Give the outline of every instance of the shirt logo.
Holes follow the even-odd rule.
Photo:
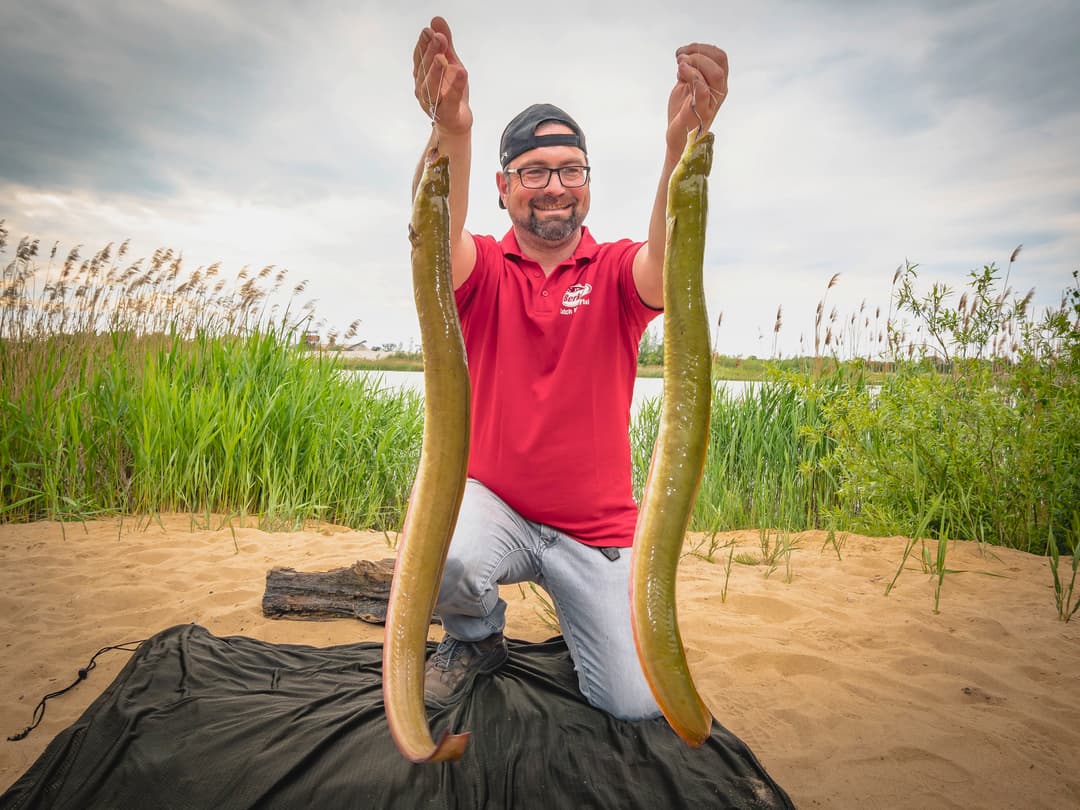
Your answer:
[[[587,283],[581,283],[570,286],[564,294],[561,304],[560,314],[567,315],[573,314],[579,306],[589,305],[590,301],[588,297],[592,290],[592,286]]]

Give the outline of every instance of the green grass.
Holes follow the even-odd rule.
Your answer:
[[[1051,533],[1047,543],[1049,562],[1052,575],[1056,606],[1060,620],[1067,622],[1080,610],[1080,592],[1075,590],[1077,576],[1080,571],[1080,511],[1073,511],[1071,526],[1067,528],[1065,543],[1069,552],[1068,562],[1071,572],[1062,573],[1060,569],[1060,555],[1059,546]]]
[[[303,318],[290,322],[287,311],[274,321],[266,301],[270,290],[242,275],[233,289],[212,280],[215,274],[201,268],[185,277],[166,251],[124,267],[108,248],[82,264],[72,257],[60,267],[33,272],[34,244],[23,241],[4,271],[0,332],[0,384],[3,425],[0,438],[0,520],[79,519],[107,514],[142,514],[172,511],[252,515],[269,528],[294,527],[311,518],[382,529],[399,526],[417,463],[422,426],[422,403],[415,393],[379,390],[376,380],[344,376],[332,358],[313,358],[298,346]],[[265,271],[254,276],[279,285],[281,278]]]
[[[27,376],[16,391],[5,382],[5,427],[0,439],[0,481],[4,520],[69,519],[108,513],[205,512],[256,515],[268,527],[293,527],[313,517],[359,527],[392,528],[399,524],[417,460],[422,423],[422,405],[417,394],[380,390],[377,381],[347,378],[329,361],[313,363],[275,332],[257,332],[246,337],[198,335],[193,339],[119,337],[43,343],[17,350]],[[12,350],[0,346],[0,370],[13,366]]]
[[[821,417],[822,403],[834,393],[840,379],[820,380],[812,383],[781,377],[773,381],[750,387],[743,395],[731,394],[721,385],[714,387],[708,453],[699,495],[691,521],[692,531],[718,531],[766,526],[792,531],[822,526],[826,511],[835,504],[836,477],[822,463],[830,449]],[[644,402],[631,425],[635,493],[639,498],[647,475],[660,417],[659,399]],[[862,385],[849,379],[845,384]]]
[[[274,304],[285,274],[270,267],[224,282],[216,265],[185,273],[178,255],[165,249],[133,262],[111,245],[89,258],[39,259],[37,243],[24,239],[3,269],[0,310],[0,521],[184,512],[255,518],[267,528],[293,528],[312,518],[391,532],[400,525],[419,454],[423,414],[419,395],[382,387],[375,376],[346,374],[335,352],[307,352],[299,346],[314,313],[293,303],[303,284]],[[736,397],[717,384],[712,405],[708,456],[690,528],[714,539],[691,552],[713,560],[720,531],[749,528],[762,532],[762,555],[754,562],[789,570],[792,533],[824,528],[838,557],[847,532],[913,537],[896,574],[921,543],[923,568],[937,577],[936,596],[951,570],[946,560],[951,539],[967,539],[1047,555],[1061,618],[1075,615],[1078,548],[1075,508],[1080,501],[1080,286],[1075,275],[1060,308],[1033,319],[1023,299],[1009,298],[992,266],[976,272],[956,306],[940,284],[918,295],[913,265],[894,276],[894,298],[877,333],[879,313],[841,331],[842,317],[818,315],[828,356],[762,363],[739,360],[740,373],[765,376]],[[643,404],[630,426],[635,494],[641,494],[658,428],[659,402]],[[838,353],[872,334],[888,334],[887,360]],[[716,377],[726,377],[726,358],[716,355]],[[7,233],[0,221],[0,254],[7,248]],[[729,552],[726,567],[749,560]]]

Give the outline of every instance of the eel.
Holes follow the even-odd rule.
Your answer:
[[[683,154],[669,181],[667,205],[667,233],[663,269],[664,338],[664,371],[660,423],[633,541],[630,590],[631,614],[635,643],[643,671],[662,713],[676,733],[691,746],[700,746],[711,732],[712,716],[693,684],[678,627],[675,599],[676,568],[703,472],[708,444],[712,389],[709,332],[702,281],[707,203],[707,176],[711,168],[714,135],[691,130]]]
[[[444,733],[437,744],[432,737],[424,706],[424,672],[427,635],[465,486],[468,461],[470,390],[464,343],[453,293],[450,258],[449,159],[428,157],[415,195],[409,232],[415,302],[420,325],[424,367],[425,414],[419,466],[406,511],[387,608],[383,657],[383,693],[389,728],[401,753],[413,763],[451,761],[462,757],[470,735]]]

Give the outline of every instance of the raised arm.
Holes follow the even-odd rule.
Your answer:
[[[450,28],[444,18],[436,17],[420,33],[413,55],[414,93],[426,115],[434,119],[431,136],[425,149],[413,181],[413,194],[418,185],[424,162],[434,152],[448,156],[450,161],[450,226],[451,260],[454,288],[460,286],[472,271],[476,256],[475,245],[464,225],[468,208],[468,193],[471,162],[471,141],[472,115],[468,97],[468,75],[453,46]]]
[[[638,294],[646,304],[658,308],[663,304],[662,272],[667,223],[666,218],[667,191],[671,175],[684,149],[688,132],[700,126],[707,131],[727,94],[728,80],[728,62],[726,52],[712,45],[694,43],[676,50],[677,80],[669,98],[665,157],[650,219],[647,242],[635,256],[633,271]]]

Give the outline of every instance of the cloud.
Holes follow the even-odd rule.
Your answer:
[[[208,0],[147,4],[107,0],[81,5],[46,0],[0,8],[0,215],[12,230],[94,247],[131,236],[137,255],[164,245],[179,248],[192,266],[220,260],[235,272],[245,264],[286,266],[295,280],[310,278],[309,292],[328,321],[341,326],[360,316],[369,342],[406,342],[417,334],[408,273],[409,184],[426,134],[425,117],[412,96],[411,53],[419,28],[444,7],[470,74],[474,129],[469,228],[500,236],[508,226],[494,193],[497,141],[503,124],[528,103],[546,99],[567,108],[587,130],[594,178],[590,227],[599,238],[643,237],[656,188],[676,45],[695,40],[721,43],[732,59],[732,92],[717,121],[707,260],[709,308],[725,312],[723,351],[759,354],[779,304],[784,308],[783,352],[794,352],[830,276],[843,274],[829,298],[845,311],[887,304],[892,271],[907,257],[924,265],[924,277],[961,285],[968,271],[991,261],[1003,262],[1020,241],[1026,246],[1012,277],[1055,304],[1080,251],[1080,166],[1075,156],[1078,11],[1069,2],[865,3],[672,3],[650,10],[607,0],[579,4],[572,20],[538,17],[532,9],[507,7],[492,15],[455,0],[394,11],[381,4],[219,3]]]
[[[178,165],[198,167],[198,143],[211,131],[216,144],[242,143],[249,133],[245,112],[258,108],[262,88],[253,80],[270,55],[258,48],[254,38],[241,36],[179,6],[165,12],[151,5],[101,3],[78,5],[45,2],[7,9],[0,62],[6,81],[1,99],[7,123],[0,135],[4,177],[12,181],[107,191],[165,194],[175,191]]]
[[[942,103],[974,98],[1008,111],[1015,127],[1037,126],[1042,122],[1068,115],[1077,109],[1080,93],[1075,78],[1080,70],[1080,52],[1075,45],[1080,28],[1080,9],[1068,0],[1052,0],[1029,5],[1000,0],[991,4],[970,5],[951,16],[952,24],[936,38],[927,59],[927,69],[920,78],[936,90]]]

